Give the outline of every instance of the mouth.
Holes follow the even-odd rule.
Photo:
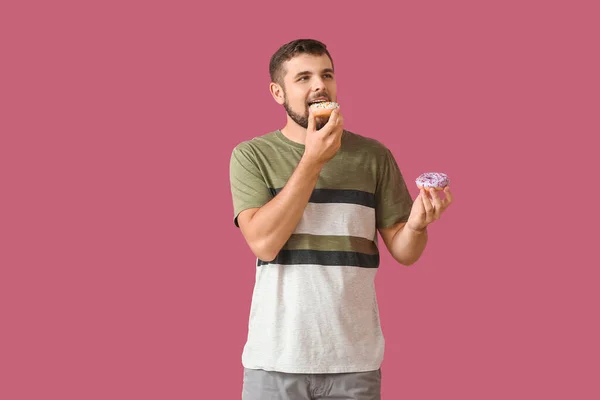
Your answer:
[[[308,102],[309,107],[310,106],[313,104],[319,103],[322,102],[327,102],[330,100],[324,97],[321,97],[319,98],[312,100],[314,101]]]

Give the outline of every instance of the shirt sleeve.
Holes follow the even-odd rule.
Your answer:
[[[397,223],[407,221],[414,201],[411,196],[401,172],[394,157],[388,149],[385,150],[378,167],[377,186],[375,195],[376,199],[376,221],[378,229],[390,227]]]
[[[237,218],[242,211],[251,208],[259,208],[271,200],[273,196],[267,185],[264,177],[257,163],[254,151],[247,143],[242,143],[233,149],[230,161],[230,187],[232,196],[234,213],[234,223],[236,227],[239,227]]]

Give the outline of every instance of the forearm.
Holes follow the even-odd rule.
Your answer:
[[[308,161],[303,158],[300,162],[284,187],[275,197],[256,212],[249,223],[255,254],[262,260],[267,261],[274,259],[292,234],[301,219],[318,179],[322,166],[316,163]]]
[[[422,231],[416,231],[411,229],[405,224],[394,236],[392,243],[391,253],[394,259],[400,263],[407,266],[414,264],[421,256],[427,244],[428,238],[427,228]]]

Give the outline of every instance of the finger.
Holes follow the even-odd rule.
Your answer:
[[[310,132],[314,132],[315,130],[316,122],[316,118],[309,106],[309,111],[308,122],[307,131]]]
[[[423,203],[424,208],[426,212],[428,215],[432,213],[433,211],[433,207],[431,201],[425,191],[425,189],[421,189],[421,192],[420,192]]]
[[[433,218],[432,216],[433,212],[433,207],[430,200],[428,192],[428,189],[424,188],[421,192],[420,197],[421,197],[421,201],[423,205],[423,213],[422,211],[424,225],[426,226],[432,222]]]
[[[327,127],[328,130],[329,128],[329,133],[333,132],[333,128],[334,128],[337,122],[339,113],[338,109],[334,109],[330,115],[329,119],[326,124],[325,127]]]
[[[444,209],[448,208],[453,201],[453,198],[449,187],[445,187],[444,190],[445,196],[444,205]]]
[[[424,220],[425,213],[426,214],[422,198],[423,198],[423,194],[419,193],[415,198],[411,209],[411,215],[413,212],[420,217],[422,216]]]
[[[452,197],[451,191],[449,186],[446,186],[444,189],[445,196],[448,204],[452,203],[453,198]]]
[[[338,112],[336,126],[341,127],[343,126],[344,120],[342,115]]]
[[[435,219],[439,219],[441,213],[442,205],[441,200],[438,194],[438,190],[434,188],[430,190],[430,194],[432,199],[433,209],[433,216]]]
[[[341,140],[341,137],[343,133],[343,116],[340,114],[338,114],[337,119],[337,121],[334,128],[333,127],[333,132],[334,132],[337,138]]]

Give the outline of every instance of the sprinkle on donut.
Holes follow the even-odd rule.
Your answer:
[[[311,108],[316,110],[321,109],[334,109],[339,107],[339,104],[335,102],[318,102],[310,105]]]
[[[449,179],[447,175],[443,173],[433,172],[428,172],[421,175],[416,179],[416,183],[419,189],[428,189],[432,188],[440,190],[449,185]]]

